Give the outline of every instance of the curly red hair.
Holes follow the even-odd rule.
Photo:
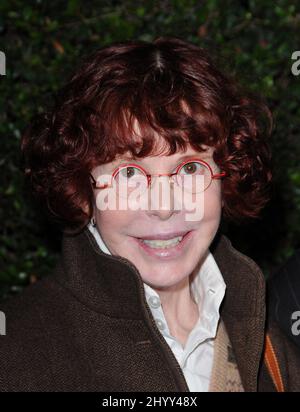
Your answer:
[[[57,95],[53,108],[35,118],[23,135],[21,144],[25,173],[29,176],[33,191],[39,199],[45,202],[52,216],[69,228],[82,228],[87,224],[93,214],[93,194],[89,173],[96,166],[113,160],[117,156],[129,151],[136,157],[160,154],[172,155],[179,150],[185,150],[189,144],[196,150],[203,151],[203,145],[214,146],[214,161],[227,175],[222,184],[224,208],[224,215],[229,218],[256,217],[268,199],[268,185],[271,178],[268,138],[272,127],[272,118],[269,110],[263,100],[247,92],[230,76],[223,73],[204,49],[176,38],[159,38],[152,42],[135,41],[113,44],[98,50],[85,59],[79,68]],[[157,135],[164,144],[164,152],[158,152]],[[134,126],[138,122],[139,136]]]

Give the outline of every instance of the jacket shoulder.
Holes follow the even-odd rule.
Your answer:
[[[266,334],[269,338],[272,346],[272,352],[274,353],[277,363],[282,381],[283,387],[285,392],[300,392],[300,351],[298,347],[282,330],[274,320],[273,318],[268,316],[266,328]],[[259,379],[259,391],[274,391],[276,390],[266,364],[266,360],[264,357],[261,368]]]
[[[300,334],[294,332],[293,323],[298,320],[300,313],[300,249],[283,265],[271,276],[267,283],[268,303],[269,311],[270,315],[282,330],[298,347],[300,352]]]
[[[5,334],[0,336],[0,385],[1,391],[29,391],[33,388],[39,388],[43,389],[44,383],[51,381],[51,349],[48,331],[49,313],[54,320],[60,318],[55,314],[60,306],[57,304],[64,301],[62,292],[59,285],[52,281],[51,277],[40,280],[35,284],[27,287],[20,295],[12,297],[0,305],[0,309],[3,315],[5,322]]]

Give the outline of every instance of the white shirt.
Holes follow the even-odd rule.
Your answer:
[[[209,252],[198,273],[194,278],[191,284],[191,291],[199,309],[199,318],[196,324],[190,333],[184,347],[182,347],[181,343],[174,337],[170,333],[158,293],[144,282],[145,295],[148,305],[159,329],[177,360],[183,372],[190,391],[195,392],[207,392],[209,388],[210,378],[213,364],[214,346],[214,341],[220,316],[219,313],[219,308],[225,294],[226,285],[219,269],[212,254]],[[109,250],[103,241],[97,228],[89,224],[88,228],[94,236],[100,248],[104,253],[111,254]]]

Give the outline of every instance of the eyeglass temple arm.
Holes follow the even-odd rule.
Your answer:
[[[95,179],[91,173],[90,174],[91,179],[92,177],[92,181],[91,183],[93,188],[101,189],[105,189],[106,188],[111,187],[111,184],[107,183],[102,185],[98,187],[97,188],[97,183]]]
[[[215,174],[212,175],[212,179],[221,179],[221,178],[226,176],[226,172],[223,172]]]

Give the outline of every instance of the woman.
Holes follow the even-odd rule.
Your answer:
[[[270,179],[268,146],[265,138],[270,125],[270,115],[263,103],[244,93],[235,81],[222,73],[203,49],[176,38],[160,38],[151,43],[135,41],[111,45],[97,51],[85,60],[58,96],[54,107],[34,122],[24,136],[22,142],[26,173],[30,179],[34,192],[64,229],[62,256],[53,275],[26,289],[23,294],[7,303],[3,309],[7,318],[7,335],[1,342],[0,382],[3,390],[111,391],[240,391],[275,390],[274,385],[262,360],[265,328],[264,278],[255,263],[235,250],[219,230],[221,217],[235,219],[257,216],[267,200],[266,189]],[[292,390],[300,383],[285,379],[285,390]],[[286,356],[294,356],[292,347]]]

